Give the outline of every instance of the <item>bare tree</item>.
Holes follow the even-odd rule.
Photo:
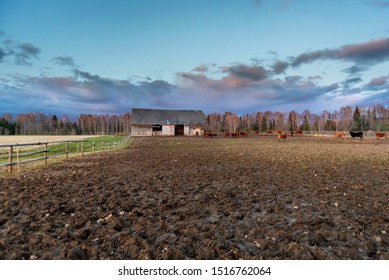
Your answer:
[[[285,117],[283,113],[277,111],[274,113],[275,129],[278,130],[284,130],[286,129],[285,122]]]
[[[222,116],[218,113],[212,113],[207,116],[207,121],[206,130],[213,131],[211,132],[217,133],[221,131],[222,129]]]
[[[225,120],[226,130],[229,132],[236,133],[237,129],[238,128],[240,123],[240,119],[237,114],[229,112],[226,112],[225,115]]]
[[[349,106],[345,106],[347,107],[341,107],[340,112],[339,130],[344,130],[346,131],[350,129],[352,124],[353,118],[353,111],[351,107]]]
[[[262,124],[264,116],[265,115],[261,112],[257,112],[255,116],[255,120],[257,124],[258,128],[259,131],[262,132]]]

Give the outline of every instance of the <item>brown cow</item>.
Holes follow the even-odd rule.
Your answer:
[[[344,132],[338,132],[338,131],[334,133],[336,139],[337,138],[341,138],[345,137],[346,133]]]
[[[217,136],[217,134],[215,133],[210,132],[212,131],[208,131],[204,130],[204,137],[209,138],[207,137],[211,137],[211,138],[215,136]]]
[[[377,140],[379,140],[379,138],[384,137],[382,138],[387,139],[387,133],[381,132],[376,132],[375,135]]]
[[[287,137],[287,133],[279,133],[278,136],[277,135],[279,141],[282,139],[285,141]]]
[[[296,130],[295,133],[297,135],[302,135],[303,133],[303,131],[301,130]]]
[[[241,136],[245,136],[248,137],[248,131],[240,131],[239,135]]]
[[[268,135],[269,134],[272,134],[274,132],[271,130],[267,130]]]

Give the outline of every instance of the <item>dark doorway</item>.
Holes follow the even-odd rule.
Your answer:
[[[184,136],[184,125],[182,124],[178,124],[180,125],[175,125],[175,136]]]
[[[152,125],[152,131],[154,132],[159,131],[157,132],[162,132],[162,125],[158,124],[154,124],[156,125]]]

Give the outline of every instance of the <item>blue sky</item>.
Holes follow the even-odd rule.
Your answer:
[[[76,116],[81,113],[104,114],[128,113],[132,107],[170,109],[201,109],[207,113],[231,111],[241,114],[267,110],[285,112],[293,110],[300,112],[307,109],[314,113],[338,110],[343,106],[356,106],[389,105],[389,0],[331,0],[327,1],[289,0],[127,0],[0,0],[0,113],[14,113],[40,112],[52,114]]]

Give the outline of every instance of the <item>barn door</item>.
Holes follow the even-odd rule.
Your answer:
[[[175,136],[184,136],[184,125],[182,124],[178,124],[180,125],[175,125]]]

